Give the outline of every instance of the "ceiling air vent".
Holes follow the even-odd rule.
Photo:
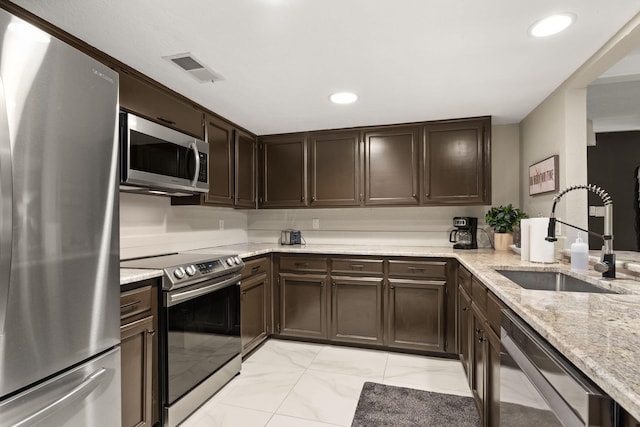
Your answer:
[[[169,61],[183,70],[202,83],[219,81],[224,80],[223,76],[217,73],[204,65],[190,53],[185,53],[169,56],[165,56],[162,58]]]

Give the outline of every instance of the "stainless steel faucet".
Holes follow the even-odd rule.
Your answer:
[[[548,236],[544,239],[551,242],[556,241],[555,232],[555,226],[557,222],[602,238],[604,243],[603,244],[600,261],[594,265],[594,270],[601,272],[603,277],[610,278],[615,278],[615,255],[613,251],[613,233],[612,198],[608,193],[599,187],[591,184],[585,185],[578,185],[567,188],[556,195],[553,199],[553,205],[550,217],[548,232]],[[555,210],[557,202],[567,193],[577,189],[584,189],[592,192],[598,195],[602,200],[604,207],[604,234],[600,234],[566,223],[555,218]]]

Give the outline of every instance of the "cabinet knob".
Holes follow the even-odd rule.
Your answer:
[[[430,195],[431,194],[427,193],[426,192],[425,197],[429,198],[427,197],[430,197]]]
[[[469,309],[469,307],[465,307],[464,306],[463,311],[468,311]]]
[[[301,196],[301,201],[304,202],[305,200],[305,196]]]
[[[482,333],[482,329],[478,328],[476,330],[476,334],[478,334]]]
[[[146,332],[150,335],[152,336],[155,335],[156,331],[154,330],[147,330]]]
[[[414,199],[417,198],[417,194],[413,193],[412,196]]]
[[[333,289],[334,288],[338,285],[334,282],[332,284]]]
[[[485,337],[481,337],[478,339],[478,343],[479,342],[481,343],[486,341],[487,339]]]
[[[314,202],[316,199],[316,197],[314,196],[311,197],[311,202]]]

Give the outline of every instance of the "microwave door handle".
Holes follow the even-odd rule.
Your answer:
[[[191,185],[192,187],[196,187],[199,175],[200,165],[199,151],[195,142],[191,142],[188,147],[193,151],[195,158],[195,167],[194,176],[192,180]]]

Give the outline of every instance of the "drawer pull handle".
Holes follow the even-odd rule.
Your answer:
[[[126,312],[134,310],[138,304],[139,305],[142,301],[140,300],[125,304],[120,306],[121,312]]]
[[[295,265],[297,267],[306,267],[310,264],[307,262],[296,262]]]
[[[169,119],[166,119],[162,117],[157,117],[158,120],[167,124],[171,125],[175,125],[176,123],[176,122]]]
[[[147,330],[147,334],[151,335],[152,336],[156,334],[156,331],[154,330]]]
[[[419,267],[409,266],[408,269],[413,272],[414,271],[423,271],[426,269],[423,267]]]
[[[251,270],[252,272],[256,272],[260,270],[261,267],[259,266],[253,266]]]
[[[352,269],[356,269],[361,270],[364,268],[364,265],[360,264],[352,264],[351,267]]]

